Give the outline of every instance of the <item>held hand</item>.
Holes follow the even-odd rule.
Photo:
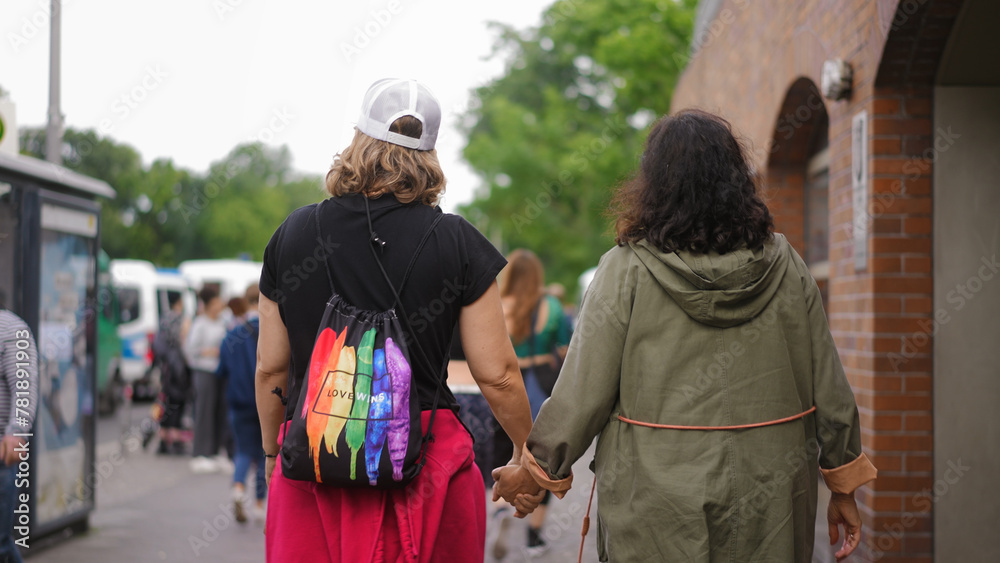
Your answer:
[[[268,489],[269,489],[272,474],[276,466],[277,458],[265,457],[265,476]]]
[[[828,519],[830,539],[830,545],[835,545],[839,539],[839,531],[838,526],[843,525],[845,535],[842,547],[836,552],[835,556],[838,561],[842,560],[852,553],[861,541],[861,520],[853,494],[845,494],[833,493],[828,508]]]
[[[25,442],[21,437],[13,436],[4,436],[0,444],[0,459],[6,466],[12,466],[16,464],[18,460],[18,454],[17,449],[25,444]]]
[[[517,509],[515,517],[522,518],[531,512],[539,503],[544,492],[527,470],[519,465],[508,465],[493,470],[492,476],[496,482],[493,489],[493,500],[496,501],[502,498]]]
[[[537,493],[533,495],[525,493],[518,494],[515,501],[511,503],[516,509],[515,517],[522,518],[527,515],[532,513],[538,506],[544,498],[546,492],[544,489],[540,489]]]

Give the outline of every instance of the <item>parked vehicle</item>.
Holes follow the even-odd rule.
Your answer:
[[[181,295],[186,316],[194,316],[197,306],[195,294],[187,279],[176,270],[154,268],[152,263],[140,260],[112,260],[110,266],[111,275],[118,297],[120,321],[118,334],[122,340],[122,353],[118,371],[122,383],[131,385],[134,397],[142,399],[154,398],[159,388],[159,376],[153,364],[152,342],[159,328],[159,317],[167,312],[172,295]]]
[[[226,301],[233,297],[242,297],[247,287],[259,281],[263,263],[236,259],[220,259],[218,260],[191,260],[180,263],[178,269],[189,281],[192,287],[199,289],[205,285],[215,285],[219,290],[221,298]]]
[[[122,353],[122,341],[118,334],[120,319],[118,296],[112,281],[110,270],[110,257],[101,249],[98,254],[98,304],[97,327],[98,338],[96,378],[98,387],[97,412],[102,416],[113,414],[121,402],[123,385],[119,370]]]

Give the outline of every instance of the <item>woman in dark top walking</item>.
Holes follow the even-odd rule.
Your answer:
[[[424,234],[442,212],[436,205],[446,183],[433,149],[440,121],[440,108],[430,92],[414,81],[381,80],[368,90],[353,142],[335,160],[325,182],[332,199],[294,211],[277,230],[266,248],[260,286],[260,329],[256,389],[270,489],[267,522],[267,561],[431,561],[447,555],[449,561],[482,561],[485,541],[485,505],[482,476],[473,464],[472,441],[456,415],[458,402],[444,384],[444,370],[454,327],[458,323],[471,372],[519,455],[531,426],[529,406],[514,352],[505,330],[496,277],[506,262],[482,235],[461,217],[445,214],[420,247]],[[388,276],[400,293],[406,336],[426,353],[436,373],[416,363],[412,372],[425,428],[438,391],[438,410],[422,473],[403,489],[343,488],[286,478],[277,462],[281,429],[290,417],[272,390],[279,387],[285,396],[296,397],[305,379],[315,338],[332,285],[340,296],[359,309],[388,312],[396,302],[372,255],[369,244],[376,244]],[[368,213],[376,238],[369,233]]]

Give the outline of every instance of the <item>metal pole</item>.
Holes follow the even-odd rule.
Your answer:
[[[62,147],[63,129],[62,116],[60,110],[60,42],[61,0],[51,0],[50,22],[51,26],[50,39],[50,72],[48,117],[46,133],[46,159],[50,162],[57,164],[62,164]]]

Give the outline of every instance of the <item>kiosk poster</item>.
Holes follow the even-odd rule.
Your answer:
[[[94,371],[93,317],[88,312],[88,296],[94,295],[96,218],[94,214],[51,205],[42,205],[40,315],[38,344],[40,397],[34,430],[33,448],[38,454],[36,490],[36,514],[40,526],[71,516],[92,506],[92,496],[85,484],[89,433],[85,432],[93,412],[92,384],[90,380]]]

